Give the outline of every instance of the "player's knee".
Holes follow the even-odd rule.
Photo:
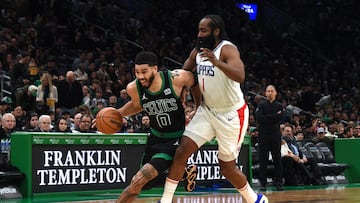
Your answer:
[[[174,160],[179,161],[183,160],[181,161],[187,160],[187,159],[189,155],[187,154],[189,154],[186,148],[187,147],[181,146],[181,147],[179,146],[176,151],[176,153],[174,159]]]
[[[188,138],[184,137],[183,138],[181,141],[181,143],[178,147],[176,151],[175,158],[175,160],[187,160],[189,156],[195,152],[198,148],[195,142],[194,142]]]

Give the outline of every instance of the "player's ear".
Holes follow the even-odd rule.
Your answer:
[[[214,35],[217,36],[219,36],[220,32],[220,29],[218,28],[217,27],[214,31]]]

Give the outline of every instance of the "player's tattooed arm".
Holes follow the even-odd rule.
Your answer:
[[[175,78],[180,76],[180,74],[179,70],[173,70],[172,72],[171,70],[171,75],[172,79],[176,79]]]

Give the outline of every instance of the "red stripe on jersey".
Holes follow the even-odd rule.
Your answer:
[[[239,142],[241,138],[242,132],[245,129],[244,124],[245,115],[245,111],[247,107],[247,104],[244,104],[241,108],[237,110],[239,121],[240,129],[238,137],[238,141],[236,142]]]

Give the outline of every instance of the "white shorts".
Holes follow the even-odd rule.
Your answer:
[[[195,115],[188,125],[186,127],[184,134],[186,136],[193,140],[198,146],[200,148],[202,145],[211,140],[215,137],[218,144],[218,152],[219,150],[218,158],[221,160],[226,162],[235,160],[238,156],[240,151],[241,146],[247,131],[249,112],[247,104],[236,110],[227,112],[216,112],[212,110],[208,107],[203,105],[199,106]]]

